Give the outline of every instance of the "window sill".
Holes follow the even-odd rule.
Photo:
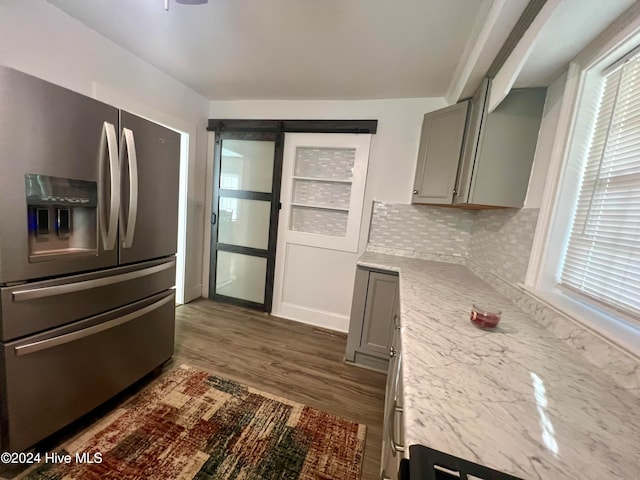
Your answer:
[[[573,321],[597,334],[615,346],[640,358],[640,326],[625,319],[606,312],[574,298],[557,288],[550,291],[539,290],[520,283],[519,287],[545,304],[561,313]]]

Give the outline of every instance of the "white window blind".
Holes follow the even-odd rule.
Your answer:
[[[561,272],[561,285],[616,309],[640,317],[640,55],[635,55],[605,77],[600,103],[588,153],[578,201]]]

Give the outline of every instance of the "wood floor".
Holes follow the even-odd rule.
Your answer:
[[[382,437],[385,375],[345,364],[343,358],[346,346],[346,336],[271,316],[251,310],[204,300],[198,300],[176,309],[176,348],[174,364],[185,363],[223,377],[339,415],[367,425],[363,479],[369,480],[378,479]]]

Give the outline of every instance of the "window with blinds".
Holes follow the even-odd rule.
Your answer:
[[[636,317],[640,317],[640,54],[636,54],[606,75],[587,157],[577,205],[562,266],[560,282],[562,286]]]

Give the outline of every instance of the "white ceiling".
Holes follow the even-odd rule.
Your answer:
[[[500,15],[467,76],[458,80],[460,65],[471,47],[493,0],[211,0],[205,5],[182,5],[170,0],[169,12],[164,10],[164,0],[47,0],[92,29],[182,82],[211,100],[240,99],[354,99],[440,97],[457,81],[463,81],[462,97],[470,95],[475,89],[529,0],[507,0],[501,3]],[[548,86],[575,56],[609,24],[633,4],[635,0],[562,0],[540,32],[532,51],[518,77],[515,87]]]
[[[169,12],[164,10],[164,0],[48,0],[89,27],[189,86],[209,99],[360,99],[445,96],[483,2],[490,0],[211,0],[206,5],[186,6],[171,1]]]
[[[541,31],[534,47],[521,72],[514,86],[521,87],[547,86],[564,70],[568,62],[574,58],[582,49],[612,22],[633,4],[636,0],[563,0],[556,9]]]

